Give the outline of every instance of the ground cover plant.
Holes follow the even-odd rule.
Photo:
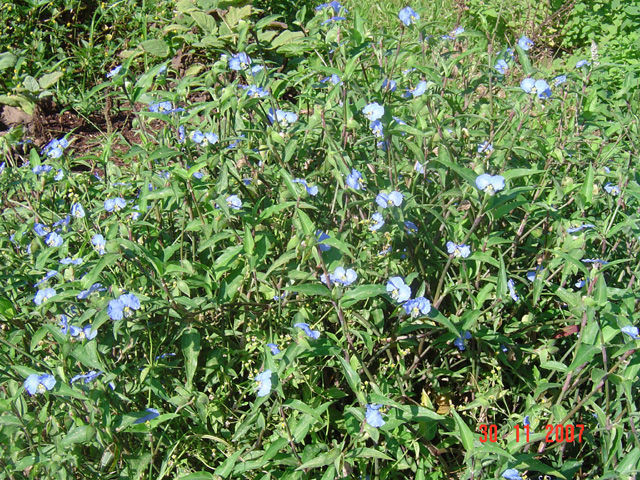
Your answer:
[[[612,48],[567,34],[575,49],[554,53],[543,32],[558,8],[552,2],[527,11],[482,5],[482,18],[455,4],[339,4],[241,3],[198,0],[85,3],[70,0],[3,5],[0,18],[14,19],[0,56],[2,95],[0,256],[0,478],[291,479],[383,478],[412,479],[636,478],[640,457],[638,432],[638,256],[639,252],[638,101],[636,63],[621,58],[623,40]],[[581,9],[566,27],[575,34]],[[12,10],[30,14],[21,25]]]

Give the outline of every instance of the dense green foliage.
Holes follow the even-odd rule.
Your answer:
[[[0,231],[0,478],[210,479],[465,478],[635,478],[640,466],[640,440],[636,432],[640,360],[637,354],[640,179],[637,175],[639,98],[633,56],[625,56],[626,40],[600,43],[592,55],[589,35],[580,38],[577,25],[588,15],[579,8],[564,28],[572,51],[551,61],[544,41],[517,40],[554,11],[554,4],[524,10],[478,2],[479,14],[442,3],[415,9],[422,17],[403,26],[395,4],[348,5],[348,10],[279,2],[283,15],[271,14],[271,4],[230,3],[211,0],[84,2],[20,2],[0,10],[0,20],[14,19],[0,51],[0,70],[15,73],[0,80],[0,102],[36,116],[0,135]],[[40,117],[46,96],[56,101],[55,117],[86,120],[60,134]],[[545,426],[576,425],[574,441],[553,442]],[[483,442],[482,424],[497,426],[495,440]],[[615,3],[608,18],[615,24],[620,15]],[[16,22],[16,10],[30,15]]]

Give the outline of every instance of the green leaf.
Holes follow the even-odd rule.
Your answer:
[[[26,76],[23,82],[24,86],[28,91],[32,93],[36,93],[40,91],[40,86],[36,79],[34,77],[30,76]]]
[[[12,303],[9,299],[4,297],[0,297],[0,318],[4,317],[9,320],[15,317],[16,313]]]
[[[587,170],[587,173],[583,183],[581,191],[581,195],[586,206],[590,206],[592,202],[593,193],[594,171],[592,166],[590,165]]]
[[[284,290],[289,291],[300,294],[311,296],[319,296],[330,297],[331,293],[326,286],[321,284],[317,284],[307,283],[309,284],[304,284],[289,286],[284,288]]]
[[[41,90],[45,90],[55,84],[63,75],[63,72],[58,71],[43,75],[38,81]]]
[[[8,68],[13,68],[17,61],[17,57],[12,53],[8,52],[4,52],[0,54],[0,71],[2,71]]]
[[[140,44],[140,48],[146,52],[154,56],[163,58],[169,55],[169,47],[167,43],[163,40],[159,39],[151,39],[145,41]]]
[[[182,352],[185,359],[186,380],[186,389],[191,391],[193,378],[197,367],[198,357],[201,347],[201,337],[199,332],[195,328],[190,328],[182,334],[181,341]]]
[[[99,358],[97,348],[97,341],[88,341],[83,345],[79,345],[72,351],[71,355],[75,358],[82,364],[87,367],[104,371],[106,370]]]
[[[372,448],[363,447],[361,448],[357,448],[349,451],[345,456],[345,458],[378,458],[388,460],[394,460],[384,453],[379,451]]]
[[[80,425],[72,428],[64,437],[61,441],[61,445],[65,448],[74,444],[81,443],[86,444],[94,437],[95,433],[95,428],[89,425]]]
[[[341,307],[347,308],[360,301],[369,298],[386,294],[386,287],[383,285],[366,284],[368,285],[361,285],[353,288],[349,288],[340,300]]]
[[[459,437],[465,450],[468,452],[472,452],[474,450],[473,439],[473,433],[469,428],[464,421],[455,410],[456,409],[451,409],[451,412],[454,418],[456,425],[457,434]]]
[[[235,452],[226,459],[221,465],[217,467],[214,473],[216,475],[218,475],[224,478],[228,477],[233,470],[233,468],[238,459],[243,452],[242,449]]]
[[[204,34],[215,34],[217,31],[217,25],[214,17],[203,12],[198,11],[190,12],[190,15],[197,25],[202,29]]]
[[[304,32],[294,32],[286,30],[276,37],[271,43],[271,48],[277,48],[285,45],[290,46],[295,43],[302,38],[304,38]]]
[[[188,474],[184,476],[177,477],[176,480],[211,480],[215,479],[214,475],[210,473],[203,471],[199,471],[201,472],[196,472]]]
[[[577,353],[574,360],[568,368],[568,373],[574,370],[584,363],[589,362],[601,349],[593,345],[589,345],[584,343],[581,343]]]
[[[445,148],[440,148],[438,153],[438,157],[432,160],[432,162],[438,163],[452,170],[465,180],[467,183],[475,188],[475,180],[477,176],[474,171],[466,167],[461,166],[456,163],[451,161],[449,154]]]

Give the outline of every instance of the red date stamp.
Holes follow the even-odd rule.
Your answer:
[[[581,443],[584,431],[584,424],[569,424],[565,425],[546,425],[545,443],[561,442],[572,443],[576,442]],[[481,435],[480,440],[481,443],[489,442],[493,443],[497,442],[498,432],[498,428],[495,424],[487,425],[482,423],[479,427]],[[515,425],[516,442],[524,441],[529,443],[530,437],[534,432],[530,431],[530,426],[525,424],[523,428],[519,425]]]

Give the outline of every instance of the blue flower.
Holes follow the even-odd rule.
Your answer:
[[[52,168],[50,165],[42,165],[34,166],[32,170],[34,174],[39,175],[45,173],[47,173],[52,170],[53,166]]]
[[[101,255],[104,255],[106,252],[105,248],[106,244],[106,241],[104,237],[100,234],[94,234],[91,241],[94,246],[95,250]]]
[[[76,202],[72,206],[70,212],[71,215],[76,218],[84,218],[85,216],[85,212],[81,204]]]
[[[509,68],[507,63],[505,60],[501,59],[500,60],[499,59],[494,67],[496,71],[502,75],[505,75]]]
[[[408,300],[403,306],[407,315],[410,315],[413,319],[421,315],[427,315],[431,309],[431,303],[423,296]]]
[[[608,193],[613,196],[616,196],[620,194],[620,188],[616,185],[612,184],[614,183],[609,182],[604,186],[604,190]]]
[[[33,287],[36,288],[41,284],[47,281],[58,274],[58,272],[54,270],[51,270],[40,280],[35,284],[34,283]]]
[[[246,87],[241,87],[246,89],[247,96],[251,98],[263,98],[268,96],[269,95],[269,91],[255,85],[253,85]]]
[[[112,78],[116,76],[120,71],[122,67],[123,66],[119,65],[110,70],[106,75],[107,78]]]
[[[341,79],[340,78],[337,74],[333,74],[330,76],[325,77],[319,81],[322,83],[326,83],[329,82],[334,85],[337,85],[342,83]]]
[[[383,406],[378,404],[368,404],[366,407],[366,412],[365,417],[366,423],[373,427],[377,428],[382,427],[386,423],[383,419],[381,414],[379,410]]]
[[[40,305],[44,302],[56,295],[56,293],[55,289],[54,289],[50,287],[47,288],[38,290],[34,298],[34,303],[39,306]]]
[[[271,124],[278,123],[281,127],[285,128],[292,124],[296,122],[298,118],[297,114],[290,112],[284,111],[279,109],[274,111],[272,107],[267,114],[268,119]]]
[[[231,195],[226,198],[226,200],[227,206],[232,209],[236,210],[240,210],[242,207],[242,202],[240,198],[236,195]]]
[[[51,158],[58,158],[62,156],[64,150],[69,144],[65,137],[60,139],[55,139],[50,141],[44,148],[40,153],[46,155]]]
[[[484,153],[488,155],[489,154],[494,151],[493,145],[487,141],[484,142],[478,145],[477,150],[478,153]]]
[[[425,81],[420,81],[413,90],[408,91],[414,98],[418,97],[422,95],[426,92],[427,86],[427,82]]]
[[[527,51],[534,45],[534,42],[527,37],[523,35],[518,41],[519,46],[522,50]]]
[[[335,22],[342,21],[346,20],[346,17],[342,16],[334,16],[322,22],[322,25]]]
[[[68,215],[67,216],[55,222],[52,227],[54,228],[59,227],[64,227],[69,225],[71,221],[71,217],[72,216]],[[56,232],[60,232],[62,230],[57,228]]]
[[[523,79],[520,84],[520,88],[527,93],[532,93],[534,89],[535,85],[535,81],[532,77],[528,77],[524,79]]]
[[[88,324],[81,328],[74,326],[68,327],[69,333],[74,339],[81,340],[85,339],[90,340],[94,339],[97,335],[97,330],[93,330],[91,324]]]
[[[453,255],[453,257],[457,257],[466,258],[471,254],[470,246],[465,244],[456,244],[451,241],[447,241],[446,245],[448,253]]]
[[[55,182],[56,181],[59,181],[63,179],[64,177],[64,173],[62,169],[59,169],[54,177]]]
[[[381,118],[384,114],[384,106],[379,105],[376,101],[365,106],[362,111],[366,118],[372,122]]]
[[[176,353],[175,353],[169,352],[171,353],[164,353],[160,355],[155,357],[156,362],[158,360],[168,358],[166,357],[176,356]]]
[[[584,66],[588,66],[591,64],[587,61],[585,60],[581,60],[577,62],[575,68],[580,68]]]
[[[234,54],[229,58],[228,65],[231,70],[238,71],[242,71],[247,69],[251,65],[252,61],[250,57],[244,52],[239,52],[241,53]]]
[[[219,139],[217,134],[210,132],[205,132],[204,134],[199,130],[195,130],[197,131],[192,132],[190,136],[191,140],[195,143],[205,146],[209,145],[209,144],[213,145],[217,143]]]
[[[141,305],[139,300],[135,295],[130,293],[131,294],[123,294],[117,299],[111,300],[108,305],[107,310],[108,315],[113,321],[122,320],[123,318],[132,316],[135,310],[139,309]]]
[[[548,98],[552,96],[552,92],[549,85],[548,84],[545,80],[540,79],[535,81],[535,91],[537,92],[538,96],[538,97],[543,99]]]
[[[523,420],[523,425],[526,425],[524,426],[530,425],[530,419],[529,415],[526,415]]]
[[[393,92],[396,90],[397,86],[397,82],[393,80],[389,79],[384,79],[382,85],[382,90],[387,89]]]
[[[376,197],[376,203],[382,208],[386,208],[390,206],[401,206],[403,199],[403,195],[397,191],[393,191],[388,194],[384,193],[379,193]]]
[[[59,324],[61,327],[61,332],[64,336],[68,333],[69,329],[68,323],[68,319],[67,315],[61,313],[60,317]]]
[[[258,386],[257,397],[263,397],[267,396],[270,392],[272,387],[272,383],[271,378],[272,372],[269,368],[255,377],[255,381],[257,382]]]
[[[140,424],[151,420],[156,418],[160,415],[157,409],[151,408],[147,408],[146,410],[147,414],[137,419],[132,423],[136,424]]]
[[[84,384],[88,384],[94,380],[104,372],[98,371],[91,371],[86,374],[80,374],[75,376],[70,380],[70,384],[72,384],[79,380],[84,380]]]
[[[602,265],[606,265],[610,262],[600,259],[595,258],[593,259],[582,259],[581,261],[584,263],[596,263]]]
[[[536,279],[538,272],[540,272],[545,268],[540,265],[535,269],[537,270],[527,272],[526,277],[530,282],[534,282],[535,278]]]
[[[418,232],[418,227],[411,221],[408,220],[404,222],[405,231],[406,230],[408,234],[414,234]]]
[[[577,227],[568,228],[567,231],[568,234],[575,233],[581,231],[585,229],[591,228],[595,228],[595,225],[591,224],[583,224]]]
[[[505,185],[505,180],[503,176],[499,175],[492,176],[488,174],[480,174],[476,179],[476,186],[482,191],[489,194],[489,195],[493,195],[500,190],[504,189]]]
[[[626,326],[621,328],[621,332],[626,334],[630,336],[635,340],[639,339],[640,337],[638,328],[634,326]]]
[[[270,349],[272,354],[275,355],[276,355],[282,352],[281,351],[276,344],[272,343],[267,343],[266,346],[268,346]]]
[[[587,282],[583,279],[581,279],[574,284],[577,289],[581,289],[586,283]]]
[[[565,82],[566,82],[567,78],[566,75],[560,75],[554,78],[554,86],[556,86],[560,85]]]
[[[411,295],[411,290],[409,286],[405,284],[404,280],[398,276],[394,276],[389,279],[386,285],[386,290],[390,295],[392,299],[399,303],[405,302],[410,299]]]
[[[46,393],[45,392],[54,388],[56,382],[55,378],[52,375],[48,374],[30,374],[24,382],[24,386],[27,391],[30,395]]]
[[[346,286],[351,285],[357,278],[357,273],[352,269],[346,269],[339,265],[329,277],[332,282],[340,284]]]
[[[373,232],[379,230],[383,225],[384,227],[385,222],[381,214],[379,213],[374,213],[369,221],[370,223],[369,230]]]
[[[460,351],[464,351],[466,347],[465,346],[465,340],[467,340],[471,338],[471,334],[469,331],[465,331],[463,335],[459,337],[456,338],[453,343]]]
[[[227,146],[227,149],[232,149],[238,146],[238,145],[244,138],[245,137],[244,134],[241,134],[239,138],[232,142]]]
[[[63,244],[63,240],[61,236],[55,232],[50,232],[45,238],[45,243],[50,247],[58,247],[62,245]]]
[[[125,208],[127,201],[121,197],[117,197],[113,199],[107,199],[104,203],[104,207],[107,212],[118,211]]]
[[[419,14],[414,11],[411,7],[407,6],[400,10],[398,16],[405,26],[408,26],[414,23],[415,21],[420,19]]]
[[[382,122],[381,124],[380,120],[376,120],[370,123],[370,128],[375,137],[381,138],[384,136],[383,127]]]
[[[331,249],[331,246],[320,242],[324,241],[322,240],[328,239],[331,237],[330,236],[324,232],[320,230],[316,230],[316,237],[319,243],[319,247],[321,251],[325,252]]]
[[[425,173],[425,168],[417,159],[414,165],[414,170],[420,174],[424,175]]]
[[[297,179],[292,179],[293,183],[298,183],[303,185],[309,195],[313,196],[317,195],[318,191],[318,187],[316,186],[310,187],[307,183],[305,179],[295,178]]]
[[[455,29],[447,35],[443,35],[441,38],[444,40],[454,40],[458,37],[457,36],[465,32],[463,27],[458,27]]]
[[[514,279],[509,279],[507,283],[507,285],[510,295],[515,302],[519,302],[519,297],[516,292],[515,289],[515,284],[513,280]]]
[[[348,10],[341,5],[338,1],[334,0],[333,1],[326,3],[324,3],[315,7],[315,11],[320,11],[327,8],[332,8],[335,14],[337,15],[340,11],[340,9],[344,9],[344,13],[348,13]]]
[[[539,98],[544,99],[551,97],[552,93],[550,87],[546,81],[541,79],[537,80],[530,77],[527,77],[521,81],[520,88],[527,93],[532,93],[537,94]]]
[[[320,332],[316,330],[311,330],[308,324],[306,323],[300,322],[295,324],[294,323],[294,327],[302,329],[307,336],[313,339],[318,339],[320,335]]]
[[[521,476],[520,476],[518,471],[515,469],[511,468],[506,470],[502,473],[502,477],[506,479],[507,480],[522,480]]]
[[[0,173],[1,175],[4,171],[6,166],[6,162],[2,162],[1,164],[0,162]]]
[[[363,180],[362,175],[358,170],[352,169],[351,173],[347,177],[346,181],[347,185],[355,190],[365,189]]]

